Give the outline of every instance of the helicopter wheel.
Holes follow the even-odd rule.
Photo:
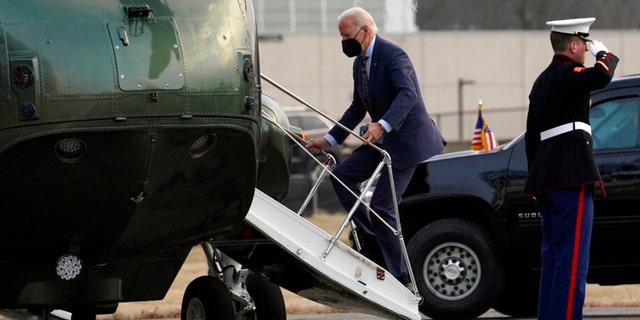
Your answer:
[[[254,312],[256,319],[261,320],[269,319],[278,320],[286,320],[286,310],[283,296],[280,287],[270,282],[263,277],[251,271],[248,275],[246,282],[247,290],[253,299],[256,307]]]
[[[234,319],[233,303],[228,289],[222,281],[212,276],[201,276],[192,281],[186,288],[183,298],[181,310],[181,320],[230,320]]]

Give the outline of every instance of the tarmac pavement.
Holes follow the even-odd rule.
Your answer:
[[[588,308],[584,309],[584,319],[604,319],[627,320],[636,320],[640,319],[640,308],[634,308]],[[384,320],[385,318],[358,313],[327,313],[325,314],[301,314],[287,315],[287,320]],[[496,319],[503,320],[507,319],[520,320],[537,319],[535,318],[512,318],[492,310],[490,310],[478,318],[485,320]],[[425,316],[424,315],[421,319],[431,319]]]

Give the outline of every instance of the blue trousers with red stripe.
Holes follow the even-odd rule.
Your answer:
[[[542,236],[541,255],[542,269],[540,281],[538,316],[538,320],[559,320],[582,319],[587,277],[593,218],[593,184],[573,187],[565,187],[541,194],[536,200],[537,207],[542,216]]]

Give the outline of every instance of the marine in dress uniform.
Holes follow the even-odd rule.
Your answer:
[[[526,193],[535,197],[537,207],[542,217],[541,273],[539,294],[538,319],[582,319],[582,312],[585,296],[593,215],[593,201],[594,187],[602,187],[602,181],[593,156],[591,130],[589,122],[590,92],[605,86],[612,80],[619,58],[607,49],[601,41],[588,39],[590,26],[596,19],[587,18],[559,20],[546,22],[551,28],[550,40],[555,53],[550,64],[537,78],[530,93],[525,138],[529,172],[525,188]],[[595,66],[585,67],[585,55],[588,50],[596,57]]]

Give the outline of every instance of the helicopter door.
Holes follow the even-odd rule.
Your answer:
[[[118,80],[119,87],[124,91],[155,90],[174,90],[181,89],[185,83],[181,48],[173,20],[162,20],[154,18],[137,18],[119,22],[112,22],[108,24],[109,31],[116,60]]]

